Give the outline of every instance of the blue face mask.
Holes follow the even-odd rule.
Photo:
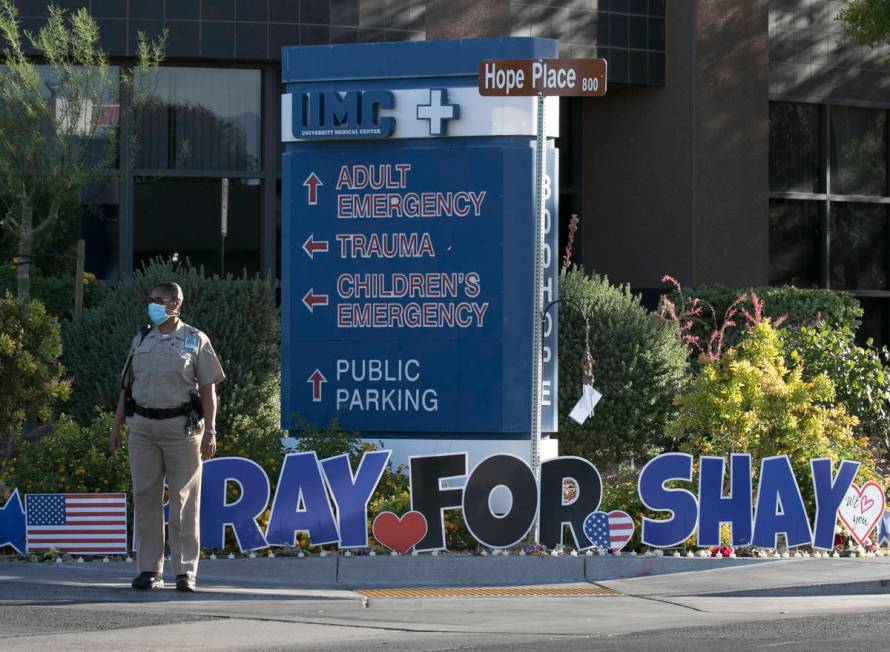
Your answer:
[[[164,305],[155,303],[150,303],[148,306],[148,315],[151,321],[155,326],[159,326],[166,322],[171,317],[167,313]]]

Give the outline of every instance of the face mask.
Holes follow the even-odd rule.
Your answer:
[[[148,306],[148,315],[151,321],[155,326],[159,326],[166,322],[171,317],[167,313],[164,305],[155,303],[150,303]]]

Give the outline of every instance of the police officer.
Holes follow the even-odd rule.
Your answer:
[[[150,324],[134,337],[122,377],[122,388],[110,436],[110,448],[115,452],[120,445],[122,424],[126,415],[128,430],[128,446],[133,488],[136,551],[140,574],[131,582],[134,589],[149,589],[163,587],[164,533],[163,504],[164,481],[166,477],[169,500],[169,543],[172,567],[178,591],[194,592],[199,553],[199,507],[202,460],[212,457],[216,452],[215,421],[217,402],[215,386],[225,378],[217,356],[206,334],[180,321],[179,316],[183,301],[182,288],[175,283],[164,283],[151,290],[148,306]]]

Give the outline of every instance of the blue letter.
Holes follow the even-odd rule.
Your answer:
[[[209,460],[203,463],[200,505],[200,536],[202,547],[220,550],[224,548],[225,530],[227,525],[232,527],[241,552],[267,547],[267,543],[256,520],[267,507],[270,494],[269,480],[264,470],[252,460],[236,457],[223,457]],[[240,497],[232,504],[227,503],[227,488],[230,481],[240,486]]]
[[[391,117],[379,118],[379,109],[390,109],[394,108],[395,100],[394,94],[390,91],[367,91],[363,93],[362,102],[362,109],[361,126],[365,128],[372,128],[378,125],[381,131],[380,136],[387,137],[391,135],[395,126],[395,119]]]
[[[832,478],[832,462],[830,458],[812,459],[810,463],[816,503],[815,532],[813,543],[814,548],[829,549],[833,548],[835,526],[837,522],[837,512],[848,489],[854,480],[860,464],[854,461],[845,460],[841,462],[837,475]]]
[[[296,532],[300,531],[307,532],[313,545],[336,543],[340,540],[326,489],[315,452],[289,453],[285,458],[280,474],[266,534],[266,539],[270,545],[294,545]]]
[[[291,121],[292,133],[297,137],[308,125],[307,97],[305,93],[300,92],[291,94],[290,93],[292,117]]]
[[[754,528],[753,544],[759,547],[775,548],[777,544],[777,534],[785,533],[786,543],[789,547],[810,544],[812,540],[812,533],[802,498],[788,457],[784,455],[762,459]]]
[[[752,495],[751,456],[747,454],[731,454],[731,484],[729,496],[723,497],[724,458],[704,456],[700,457],[699,494],[699,517],[697,542],[699,546],[720,546],[720,527],[722,523],[731,523],[732,546],[749,545],[752,540]]]
[[[641,501],[650,510],[671,512],[671,518],[664,520],[655,520],[643,517],[641,533],[641,541],[646,545],[657,547],[670,547],[682,543],[694,532],[698,515],[698,507],[696,497],[686,489],[668,489],[664,487],[665,482],[672,480],[692,481],[692,455],[677,453],[665,453],[650,460],[641,471],[638,482],[638,491]]]
[[[359,99],[360,93],[357,91],[351,91],[347,92],[341,97],[340,93],[336,91],[326,92],[324,101],[325,107],[325,116],[323,121],[326,127],[346,126],[352,128],[356,127],[359,117]]]
[[[390,450],[364,453],[354,477],[351,470],[348,454],[343,454],[320,461],[333,497],[337,512],[341,548],[364,547],[368,546],[367,505],[379,482],[390,456]]]

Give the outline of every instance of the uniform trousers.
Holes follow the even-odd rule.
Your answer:
[[[200,550],[199,533],[199,520],[202,464],[200,450],[201,436],[199,428],[188,438],[185,433],[185,416],[156,420],[135,415],[128,418],[128,442],[133,490],[134,518],[134,532],[137,561],[140,572],[162,573],[163,569],[165,539],[164,534],[163,499],[165,478],[167,483],[169,502],[169,545],[173,575],[196,575]]]

